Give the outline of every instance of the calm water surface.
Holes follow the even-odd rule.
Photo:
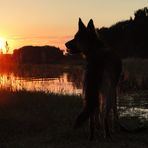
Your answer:
[[[81,94],[82,90],[82,75],[83,71],[81,67],[79,66],[72,67],[68,66],[60,66],[48,65],[47,68],[44,64],[44,66],[38,65],[40,66],[34,66],[28,67],[30,66],[24,67],[20,67],[13,71],[1,70],[0,73],[0,88],[6,88],[15,91],[23,90],[34,91],[42,91],[46,93],[66,94],[74,94],[78,95]]]
[[[82,93],[83,66],[76,66],[44,65],[35,65],[33,66],[26,66],[9,69],[3,68],[0,69],[0,88],[4,88],[9,89],[15,91],[23,90],[34,91],[42,91],[46,93],[66,94],[73,95],[71,94],[77,95],[81,95]],[[126,68],[125,72],[125,76],[121,85],[121,93],[118,98],[118,102],[120,111],[122,112],[122,116],[126,116],[129,115],[135,117],[135,116],[139,117],[143,120],[147,119],[148,121],[148,86],[146,82],[148,82],[148,76],[144,71],[144,73],[140,71],[130,71],[131,67],[130,68]]]

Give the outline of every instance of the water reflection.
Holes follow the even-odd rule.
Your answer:
[[[83,66],[76,66],[44,65],[32,65],[34,66],[25,65],[23,66],[15,67],[9,69],[9,70],[5,68],[1,69],[0,67],[0,89],[3,88],[15,91],[23,90],[32,91],[42,91],[46,93],[51,92],[51,93],[62,94],[67,94],[72,95],[70,94],[80,95],[82,92]],[[121,91],[121,93],[118,99],[118,105],[122,116],[126,116],[128,115],[132,116],[136,116],[138,115],[139,117],[148,119],[148,105],[147,101],[148,97],[148,83],[144,83],[148,81],[148,76],[140,71],[135,72],[131,71],[130,72],[131,68],[125,71],[124,79],[120,87]]]
[[[23,89],[33,91],[40,91],[58,93],[78,94],[81,93],[83,72],[83,67],[81,66],[55,65],[18,65],[20,66],[8,67],[0,67],[0,87],[3,88],[8,88],[14,90],[21,90]],[[148,71],[145,70],[146,66],[143,66],[142,70],[140,65],[138,70],[138,66],[134,67],[132,62],[128,62],[128,64],[124,64],[124,77],[122,82],[120,85],[120,87],[124,94],[128,93],[132,91],[134,92],[138,90],[148,90]],[[147,65],[148,64],[143,64],[143,65]]]
[[[147,119],[148,121],[148,109],[138,108],[139,107],[132,108],[134,107],[130,108],[124,107],[120,107],[121,110],[122,108],[122,112],[120,111],[121,112],[120,116],[123,117],[127,116],[140,118],[140,120],[144,120]]]
[[[136,92],[132,92],[130,93],[125,95],[121,95],[118,99],[118,103],[120,114],[120,116],[125,117],[123,116],[128,117],[126,116],[131,117],[136,117],[143,121],[144,120],[148,120],[148,99],[147,101],[148,97],[148,91],[141,91],[141,90]]]
[[[59,94],[77,94],[77,95],[81,94],[81,88],[76,86],[78,86],[78,84],[73,84],[75,83],[70,80],[68,73],[63,72],[58,78],[44,78],[26,77],[21,77],[17,76],[13,73],[0,75],[0,88],[4,88],[15,91],[23,90],[32,91],[42,91],[47,93],[49,92]]]

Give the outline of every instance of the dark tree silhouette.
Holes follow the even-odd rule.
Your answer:
[[[135,19],[145,19],[148,15],[148,8],[146,7],[145,7],[142,9],[137,10],[134,14],[135,15]]]
[[[6,52],[7,54],[9,51],[9,46],[7,40],[5,44]]]
[[[52,64],[59,63],[57,64],[66,63],[68,60],[68,63],[80,63],[81,59],[80,57],[74,58],[69,57],[71,56],[65,56],[63,55],[63,51],[56,47],[52,46],[25,46],[18,49],[15,49],[13,55],[14,60],[18,63],[23,64]]]
[[[130,18],[129,20],[122,21],[115,24],[108,28],[102,27],[104,28],[98,29],[100,36],[104,42],[122,58],[133,57],[137,57],[148,58],[148,41],[147,43],[148,35],[148,9],[146,6],[145,8],[137,10],[134,15],[134,19]]]

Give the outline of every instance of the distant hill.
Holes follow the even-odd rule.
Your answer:
[[[63,51],[56,47],[52,46],[25,46],[18,49],[15,49],[13,54],[13,58],[16,63],[25,64],[53,64],[70,63],[80,63],[81,61],[81,57],[79,56],[75,56],[77,57],[73,58],[69,55],[66,55],[68,56],[63,55]]]
[[[100,36],[105,43],[106,44],[116,52],[121,58],[134,57],[148,58],[148,9],[146,6],[145,8],[137,10],[134,14],[134,18],[130,18],[129,20],[125,20],[117,23],[108,28],[102,27],[104,28],[97,29],[97,30],[100,35]]]

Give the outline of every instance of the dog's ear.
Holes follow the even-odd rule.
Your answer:
[[[79,24],[78,22],[79,30],[80,31],[85,31],[86,29],[86,27],[82,21],[80,17],[79,19]]]
[[[89,23],[88,21],[87,29],[93,32],[95,32],[95,27],[92,19],[90,19]]]

